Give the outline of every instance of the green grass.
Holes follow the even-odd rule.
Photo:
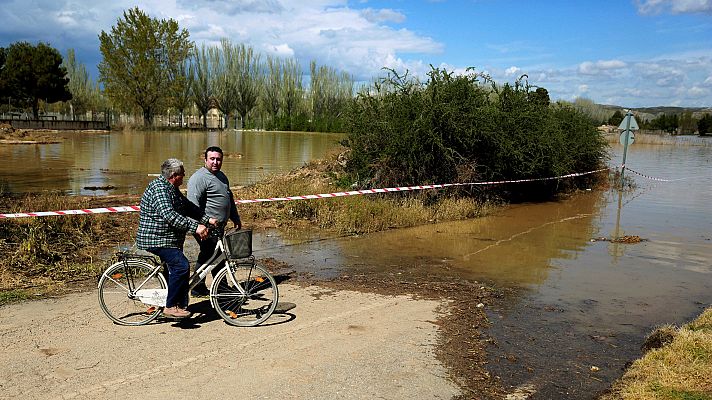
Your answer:
[[[682,390],[674,389],[676,388],[665,387],[658,383],[653,383],[650,387],[651,391],[656,394],[657,398],[663,400],[712,400],[712,394],[708,394],[700,392],[694,392]]]
[[[32,296],[26,291],[21,289],[14,289],[12,290],[4,291],[0,291],[0,305],[3,305],[17,302],[26,300]]]

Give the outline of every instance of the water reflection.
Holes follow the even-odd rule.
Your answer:
[[[188,175],[202,165],[202,153],[206,147],[213,145],[222,147],[227,154],[222,168],[234,185],[244,185],[256,182],[267,175],[298,167],[311,160],[321,158],[344,137],[339,134],[288,132],[268,132],[234,131],[216,132],[188,131],[172,132],[118,132],[96,133],[66,132],[56,134],[65,138],[61,143],[38,145],[0,145],[0,156],[4,161],[0,166],[0,180],[10,192],[33,192],[47,190],[59,190],[75,194],[140,193],[152,177],[148,175],[158,173],[162,161],[172,156],[185,162]],[[101,187],[114,186],[113,191],[85,189],[89,187]]]
[[[312,237],[288,238],[278,232],[271,233],[273,239],[268,239],[256,250],[289,261],[296,269],[323,277],[330,277],[345,273],[390,274],[394,269],[414,275],[440,274],[477,280],[494,281],[502,285],[537,285],[546,280],[552,259],[573,259],[591,243],[590,239],[598,234],[594,222],[605,200],[603,193],[589,192],[575,196],[563,203],[529,204],[509,207],[491,216],[471,220],[450,222],[382,232],[360,237],[350,237],[324,241]]]

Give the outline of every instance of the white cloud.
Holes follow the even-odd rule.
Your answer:
[[[586,75],[597,75],[607,73],[624,68],[628,65],[624,62],[619,60],[602,60],[594,62],[586,61],[580,64],[578,68],[578,73]]]
[[[372,1],[324,0],[153,0],[149,2],[129,0],[4,0],[0,12],[0,47],[18,40],[47,42],[63,53],[69,48],[76,48],[78,59],[91,68],[100,60],[98,34],[103,30],[108,32],[125,10],[137,5],[152,17],[176,19],[197,44],[217,45],[222,38],[253,46],[258,52],[297,59],[307,74],[310,60],[345,71],[361,81],[384,75],[383,67],[395,68],[400,74],[408,69],[409,75],[425,78],[431,63],[456,73],[465,72],[465,67],[475,65],[478,72],[489,74],[497,83],[510,82],[526,72],[530,84],[546,88],[552,99],[572,99],[583,94],[594,101],[631,106],[682,104],[688,106],[709,106],[712,101],[712,47],[701,39],[696,43],[679,43],[679,53],[655,54],[637,57],[634,51],[625,52],[626,58],[615,54],[615,50],[598,55],[610,59],[569,59],[567,66],[552,64],[550,60],[557,57],[547,45],[504,37],[496,47],[489,39],[470,48],[458,47],[467,39],[457,38],[447,43],[470,57],[470,64],[459,64],[438,55],[445,51],[444,44],[408,27],[410,12],[414,12],[406,2],[399,3],[399,9],[377,8]],[[674,13],[711,12],[712,0],[640,0],[635,3],[640,13]],[[483,48],[489,56],[482,56],[477,52]]]
[[[378,23],[390,22],[401,23],[405,21],[406,17],[402,13],[389,9],[375,9],[369,8],[361,11],[361,15],[367,20],[371,22]]]
[[[712,14],[712,0],[636,0],[638,11],[642,14],[657,14],[667,12],[674,14],[693,13],[708,13]]]
[[[273,45],[269,45],[266,47],[266,51],[277,56],[286,58],[293,57],[295,53],[293,49],[287,44],[283,43],[284,44]]]
[[[422,69],[424,62],[414,55],[434,54],[442,52],[444,46],[431,38],[405,28],[396,29],[386,24],[406,22],[405,15],[396,10],[375,8],[355,9],[344,0],[156,0],[138,6],[151,17],[173,19],[190,32],[190,38],[198,44],[214,45],[224,38],[252,46],[256,49],[281,56],[297,58],[305,67],[312,60],[350,73],[358,79],[367,79],[380,74],[383,66],[405,66]],[[109,31],[126,10],[135,6],[133,0],[9,0],[0,9],[0,46],[19,40],[47,42],[63,53],[69,48],[77,48],[80,42],[86,50],[77,52],[79,60],[92,68],[100,59],[98,37],[101,31]]]
[[[505,75],[508,76],[512,76],[518,74],[521,70],[521,69],[515,66],[511,66],[505,70]]]
[[[698,98],[706,96],[710,94],[710,92],[708,89],[699,87],[698,86],[694,86],[690,88],[687,91],[688,96],[695,98]]]

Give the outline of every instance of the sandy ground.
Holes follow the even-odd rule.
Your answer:
[[[288,399],[448,399],[460,394],[458,387],[448,379],[446,370],[435,358],[434,347],[439,335],[435,321],[444,305],[443,301],[415,300],[406,296],[390,296],[320,288],[316,286],[303,287],[282,283],[280,287],[280,305],[277,312],[263,325],[255,328],[240,328],[227,325],[213,313],[207,300],[199,299],[189,307],[196,312],[188,324],[164,320],[140,327],[116,326],[100,312],[95,291],[70,294],[63,297],[0,307],[0,398],[51,399],[81,398],[86,399],[122,398],[161,399],[177,394],[182,398],[204,399],[227,398]]]

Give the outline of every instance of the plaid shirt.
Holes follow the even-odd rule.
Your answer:
[[[185,238],[186,232],[195,232],[198,226],[198,219],[203,225],[208,225],[209,217],[203,214],[201,210],[186,199],[184,195],[163,176],[159,176],[148,185],[141,199],[140,206],[139,226],[136,239],[137,247],[144,250],[151,248],[175,248],[182,249]]]

